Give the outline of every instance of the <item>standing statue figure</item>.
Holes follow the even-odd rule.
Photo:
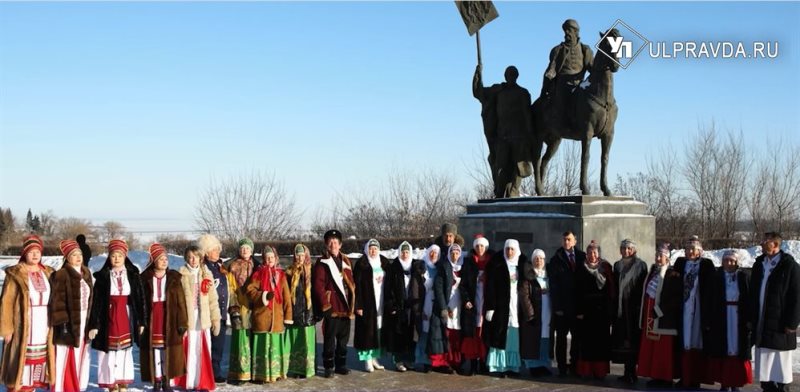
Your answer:
[[[531,136],[533,132],[532,114],[530,110],[531,98],[529,91],[517,84],[519,73],[516,67],[510,66],[505,69],[505,82],[487,87],[482,86],[482,66],[478,64],[473,80],[473,96],[482,103],[482,115],[485,134],[489,148],[489,155],[488,159],[492,174],[495,198],[518,197],[521,179],[532,175],[531,160]]]
[[[549,56],[549,62],[544,75],[540,97],[545,99],[554,118],[563,119],[571,113],[568,107],[569,98],[573,90],[581,84],[587,71],[591,68],[593,61],[593,54],[590,47],[580,42],[578,22],[572,19],[568,19],[561,25],[564,32],[564,41],[552,49]]]

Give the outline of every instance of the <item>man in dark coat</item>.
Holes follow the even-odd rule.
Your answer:
[[[800,267],[792,256],[780,250],[782,239],[780,233],[766,233],[762,242],[763,254],[757,258],[752,270],[750,295],[750,316],[751,326],[754,330],[755,356],[755,370],[764,391],[785,391],[792,382],[792,356],[797,347],[797,329],[800,322]]]
[[[575,324],[574,275],[577,268],[582,267],[586,259],[586,253],[575,248],[577,241],[573,232],[569,230],[562,234],[562,247],[558,249],[546,267],[551,284],[551,292],[550,292],[553,315],[551,334],[551,345],[555,345],[555,356],[558,364],[559,376],[563,377],[567,375],[568,364],[566,356],[567,334],[571,334],[574,343],[576,338],[575,333]],[[570,348],[570,366],[573,372],[577,357],[577,344],[572,344]]]
[[[336,374],[346,375],[350,373],[346,363],[351,321],[354,317],[355,299],[356,292],[351,263],[347,256],[340,252],[342,239],[342,233],[335,229],[327,231],[324,235],[324,239],[326,246],[326,253],[315,264],[312,271],[312,298],[317,315],[323,315],[323,355],[324,377],[329,378],[334,377],[334,365]]]

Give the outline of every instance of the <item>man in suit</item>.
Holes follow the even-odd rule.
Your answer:
[[[568,368],[566,356],[567,334],[572,335],[572,343],[570,349],[570,365],[573,371],[577,358],[577,340],[575,334],[575,327],[574,276],[576,269],[582,266],[586,259],[586,253],[575,248],[577,241],[573,232],[569,230],[562,234],[562,247],[558,249],[546,268],[551,284],[551,290],[550,295],[553,314],[551,334],[551,340],[555,345],[555,353],[560,377],[566,377]]]

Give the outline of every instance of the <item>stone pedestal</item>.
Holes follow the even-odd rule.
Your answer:
[[[620,258],[619,245],[623,239],[630,238],[637,244],[638,256],[649,264],[653,264],[655,249],[655,217],[646,214],[646,205],[629,197],[575,196],[559,197],[534,197],[507,199],[487,199],[468,205],[466,214],[459,217],[458,230],[465,240],[465,246],[471,248],[474,235],[483,234],[489,241],[491,250],[500,251],[506,239],[513,238],[519,241],[522,252],[529,257],[534,249],[539,248],[545,251],[548,261],[561,245],[562,233],[571,229],[577,237],[577,247],[584,250],[593,239],[601,246],[601,257],[612,263]]]

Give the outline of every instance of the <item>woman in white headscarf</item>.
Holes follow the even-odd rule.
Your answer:
[[[430,357],[433,369],[441,373],[452,374],[461,367],[462,357],[461,351],[460,318],[460,311],[462,304],[459,287],[461,280],[461,270],[463,266],[463,259],[460,245],[453,244],[449,247],[446,259],[437,264],[437,271],[434,283],[434,299],[433,314],[431,318],[430,333]]]
[[[355,322],[354,345],[360,360],[364,362],[366,372],[372,372],[376,369],[381,370],[385,368],[378,361],[384,352],[381,342],[381,333],[384,311],[384,280],[390,264],[389,260],[380,254],[380,244],[376,239],[371,239],[364,245],[364,254],[355,264],[353,274],[356,288],[355,293]]]
[[[508,239],[505,243],[503,252],[495,255],[486,270],[486,281],[484,305],[485,317],[484,333],[489,348],[487,363],[490,373],[497,377],[515,376],[519,374],[521,363],[519,343],[519,305],[518,284],[521,273],[520,260],[526,260],[526,256],[521,253],[518,240]]]
[[[412,310],[416,316],[415,316],[418,339],[415,351],[415,361],[422,371],[427,373],[431,367],[431,362],[429,356],[429,348],[430,342],[429,335],[431,320],[433,310],[434,294],[433,287],[437,272],[436,264],[439,263],[441,251],[438,245],[433,244],[425,250],[422,267],[419,272],[422,276],[423,290],[411,290],[412,294],[416,293],[417,297],[412,298],[413,306]]]
[[[551,363],[549,343],[551,312],[549,290],[549,280],[545,267],[545,254],[543,250],[537,248],[532,254],[531,261],[523,261],[522,276],[519,287],[520,317],[519,327],[520,343],[520,355],[533,378],[552,374],[550,369]]]

